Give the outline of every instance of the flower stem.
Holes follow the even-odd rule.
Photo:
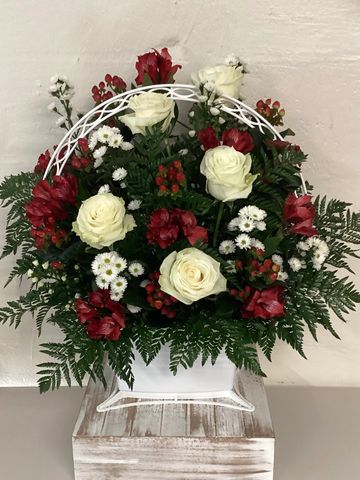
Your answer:
[[[220,225],[224,210],[224,202],[220,202],[218,213],[216,221],[213,239],[213,247],[216,247],[219,230]]]

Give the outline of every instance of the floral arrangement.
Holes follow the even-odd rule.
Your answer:
[[[165,344],[170,346],[170,370],[175,374],[179,366],[191,367],[197,358],[214,363],[222,350],[235,365],[263,374],[258,362],[256,346],[270,359],[276,339],[284,340],[303,356],[303,337],[306,326],[315,339],[319,325],[337,337],[330,319],[331,310],[341,319],[360,302],[360,295],[349,280],[338,275],[338,269],[351,270],[346,260],[350,256],[356,257],[356,247],[360,242],[360,214],[350,212],[348,203],[311,196],[312,187],[301,180],[300,168],[306,157],[301,148],[289,141],[275,139],[271,131],[251,128],[223,110],[227,96],[239,99],[246,71],[237,57],[229,56],[224,65],[204,69],[191,76],[199,91],[199,103],[192,104],[185,121],[179,120],[179,106],[161,88],[131,96],[126,113],[110,118],[86,138],[80,138],[61,175],[56,174],[49,149],[40,155],[34,171],[7,177],[0,186],[0,198],[9,211],[3,256],[19,253],[9,280],[27,275],[31,282],[30,291],[0,310],[0,321],[18,326],[26,311],[34,315],[39,334],[44,321],[57,325],[63,333],[63,342],[41,344],[42,351],[52,359],[40,365],[40,391],[57,388],[63,378],[70,384],[73,377],[80,384],[86,374],[105,383],[103,368],[106,359],[117,375],[131,386],[134,381],[131,368],[135,347],[149,364]],[[133,87],[172,83],[180,65],[173,65],[168,49],[139,55],[136,65],[137,75]],[[58,116],[57,126],[69,131],[80,117],[72,107],[73,87],[64,75],[51,78],[50,94],[54,100],[48,108]],[[120,76],[107,74],[102,82],[92,88],[92,98],[97,105],[127,91],[126,83]],[[282,127],[285,113],[279,102],[268,99],[256,102],[255,110],[273,126]],[[293,135],[289,128],[281,132],[282,138]]]

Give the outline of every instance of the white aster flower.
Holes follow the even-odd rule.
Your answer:
[[[98,168],[103,164],[104,160],[101,156],[100,158],[95,159],[94,164],[94,168],[96,169]]]
[[[100,279],[103,279],[108,283],[112,282],[116,278],[118,273],[118,269],[115,266],[111,265],[110,266],[106,266],[101,274],[99,275]]]
[[[118,133],[119,130],[117,128],[115,133],[114,129],[108,126],[103,126],[97,130],[97,136],[98,140],[102,143],[108,143],[111,137],[116,133]]]
[[[271,258],[273,263],[277,265],[282,266],[283,264],[283,259],[280,255],[276,254],[273,254]]]
[[[240,217],[236,217],[229,222],[228,226],[228,230],[231,231],[235,231],[239,229],[239,224],[241,220],[241,218]]]
[[[101,186],[98,191],[98,194],[101,194],[110,193],[111,189],[110,191],[110,186],[108,184],[104,184],[106,185]]]
[[[115,293],[122,293],[126,290],[127,286],[128,283],[126,278],[122,276],[117,276],[111,283],[111,291]]]
[[[102,158],[106,153],[107,151],[107,147],[105,146],[103,146],[97,149],[93,153],[93,157],[96,159]]]
[[[98,142],[97,132],[93,132],[89,139],[88,146],[89,144],[89,148],[92,152],[94,150]]]
[[[105,252],[100,254],[99,254],[95,257],[98,261],[102,263],[106,266],[113,265],[114,261],[114,257],[116,254],[116,252]]]
[[[253,238],[251,238],[251,246],[257,249],[265,251],[265,246],[262,242],[257,239]]]
[[[245,217],[240,217],[239,227],[238,227],[241,232],[251,232],[255,227],[255,223],[251,218]]]
[[[111,300],[116,301],[120,301],[123,296],[123,292],[119,292],[111,291],[110,296]]]
[[[250,236],[245,233],[239,235],[235,238],[235,242],[239,249],[249,249],[251,246],[251,240]]]
[[[95,282],[96,280],[96,285],[101,289],[105,289],[109,288],[109,282],[104,278],[100,276],[97,276]]]
[[[139,262],[132,262],[129,266],[128,268],[129,272],[132,276],[136,277],[140,276],[144,274],[144,269],[143,265]]]
[[[219,246],[219,252],[222,254],[227,255],[235,252],[236,249],[235,242],[231,240],[225,240],[221,242]]]
[[[108,143],[110,147],[115,148],[119,148],[121,145],[123,141],[123,138],[121,134],[115,134],[109,139]]]
[[[127,171],[125,168],[121,167],[117,169],[112,173],[112,179],[115,181],[121,181],[126,177],[128,172]]]
[[[308,241],[299,241],[296,246],[298,250],[306,252],[305,251],[311,250],[310,249],[310,245]]]
[[[314,262],[316,262],[322,264],[325,262],[327,255],[326,255],[319,249],[317,249],[314,253],[312,260]]]
[[[50,111],[54,111],[56,109],[56,105],[55,102],[53,102],[49,104],[47,108],[49,112]]]
[[[105,267],[105,265],[99,258],[98,259],[99,255],[95,257],[95,258],[91,264],[91,268],[94,275],[96,276],[100,275],[103,271]]]
[[[115,254],[112,261],[112,265],[117,269],[117,273],[124,271],[127,267],[127,263],[126,259],[116,254],[116,256]]]
[[[134,146],[131,142],[125,142],[123,141],[120,146],[122,150],[127,151],[133,150]]]
[[[288,261],[290,268],[295,272],[296,272],[302,269],[305,265],[304,261],[301,260],[295,257],[291,257]]]
[[[140,307],[128,304],[126,306],[129,311],[129,312],[134,314],[138,313],[143,309]]]
[[[318,245],[317,252],[321,253],[322,254],[326,257],[329,255],[329,248],[326,242],[322,240],[321,240],[319,244]]]
[[[258,222],[263,221],[266,217],[267,215],[265,211],[253,205],[249,205],[240,209],[238,213],[240,217],[247,217],[253,220]]]
[[[255,222],[255,228],[256,228],[260,231],[265,231],[266,229],[266,223],[263,221],[257,221],[259,222]]]
[[[128,210],[138,210],[140,208],[142,201],[140,200],[135,199],[130,201],[127,207]]]
[[[278,273],[277,278],[280,281],[286,281],[288,278],[288,274],[285,272],[280,270]]]

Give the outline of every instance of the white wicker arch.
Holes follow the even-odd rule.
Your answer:
[[[44,179],[54,166],[57,175],[61,175],[66,163],[73,153],[77,145],[78,140],[87,136],[96,128],[112,117],[119,114],[127,109],[130,98],[133,96],[143,92],[161,92],[176,101],[182,101],[196,103],[201,102],[201,94],[199,90],[196,86],[184,84],[160,84],[136,88],[119,94],[100,104],[85,114],[65,135],[58,145],[51,158],[44,175]],[[272,133],[274,138],[283,140],[281,134],[263,117],[253,109],[241,101],[227,96],[222,96],[226,103],[220,103],[215,106],[222,112],[228,113],[250,128],[258,128],[262,133],[266,129]],[[306,191],[305,184],[303,178],[301,177],[304,194]]]

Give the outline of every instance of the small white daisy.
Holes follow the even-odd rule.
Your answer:
[[[95,159],[94,164],[94,168],[96,169],[98,168],[103,164],[104,160],[101,156],[100,158]]]
[[[121,293],[125,291],[128,283],[126,278],[122,276],[117,276],[111,283],[111,290],[112,292]]]
[[[117,268],[115,266],[109,265],[111,266],[106,266],[103,270],[103,272],[99,275],[100,279],[104,279],[105,281],[109,283],[113,281],[117,276],[118,272]]]
[[[222,254],[227,255],[235,252],[236,249],[235,242],[231,240],[225,240],[221,242],[219,246],[219,252]]]
[[[295,257],[291,257],[288,261],[290,268],[295,272],[299,271],[300,270],[304,267],[304,262],[301,260]]]
[[[240,217],[248,217],[256,221],[263,221],[266,217],[267,215],[265,211],[253,205],[249,205],[240,209],[238,213]]]
[[[280,270],[278,273],[277,278],[280,281],[286,281],[288,278],[288,274],[285,272]]]
[[[298,250],[306,252],[305,251],[311,250],[310,249],[310,243],[309,245],[308,241],[299,241],[296,246]]]
[[[96,280],[96,285],[101,289],[105,289],[109,288],[109,282],[105,281],[107,280],[99,276],[97,276],[95,282]]]
[[[130,201],[127,207],[128,210],[138,210],[140,208],[142,201],[140,200],[135,199]]]
[[[110,296],[111,300],[115,301],[119,301],[121,300],[123,296],[123,292],[119,292],[111,291]]]
[[[94,275],[96,276],[100,275],[103,271],[105,267],[104,263],[99,260],[97,255],[91,264],[91,268]]]
[[[132,276],[136,277],[140,276],[144,274],[144,269],[143,265],[139,262],[132,262],[129,266],[128,268],[129,272]]]
[[[123,138],[121,134],[113,134],[115,135],[111,136],[108,142],[109,146],[113,148],[119,148],[121,145],[123,141]]]
[[[262,242],[257,239],[253,238],[251,238],[251,246],[255,248],[256,249],[260,250],[265,251],[265,246]]]
[[[129,311],[129,312],[134,314],[138,313],[143,309],[140,307],[128,304],[126,306]]]
[[[115,181],[121,181],[127,176],[127,172],[128,173],[126,169],[122,167],[119,168],[113,171],[112,175],[112,179]]]
[[[245,233],[239,235],[235,238],[235,242],[239,249],[249,249],[251,246],[251,240],[250,236]]]
[[[117,254],[114,252],[106,252],[99,254],[94,258],[96,259],[100,262],[104,264],[105,266],[112,265],[114,260],[114,256]]]
[[[229,222],[228,226],[228,230],[231,231],[235,231],[239,229],[239,224],[241,220],[240,217],[236,217]]]
[[[127,263],[126,259],[117,255],[116,255],[113,260],[113,265],[117,270],[118,271],[117,273],[124,271],[127,267]]]
[[[266,229],[266,223],[263,221],[257,221],[259,222],[255,222],[255,227],[260,231],[265,231]]]
[[[98,141],[100,141],[102,143],[108,143],[110,139],[115,133],[114,129],[108,126],[103,126],[97,130],[97,135]],[[115,130],[117,130],[116,134],[118,131],[118,129]]]
[[[318,246],[317,250],[318,252],[323,254],[326,258],[329,254],[329,248],[326,242],[322,240],[321,240]]]
[[[240,227],[238,227],[241,232],[251,232],[255,227],[255,223],[251,218],[245,217],[241,217],[240,219],[239,226]]]
[[[325,262],[327,256],[318,249],[314,252],[313,258],[312,256],[312,261],[315,262],[322,264]]]
[[[277,254],[273,254],[271,258],[274,264],[279,265],[279,266],[283,265],[283,258],[279,255]]]
[[[102,158],[106,153],[107,151],[107,147],[105,146],[103,146],[97,149],[93,152],[93,157],[96,159]]]
[[[134,146],[131,142],[125,142],[123,141],[120,146],[122,150],[127,151],[133,150]]]
[[[98,191],[98,194],[110,193],[110,186],[108,184],[104,184],[106,185],[101,186]]]
[[[89,144],[89,148],[92,152],[94,150],[98,142],[97,132],[96,134],[96,132],[92,133],[92,134],[89,139],[88,146]]]

